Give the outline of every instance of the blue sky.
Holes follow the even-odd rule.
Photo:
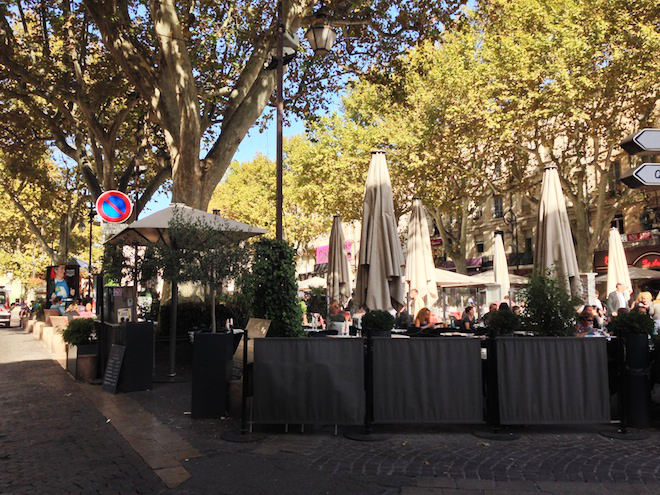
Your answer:
[[[259,132],[258,125],[255,124],[248,134],[241,143],[233,159],[234,161],[243,162],[251,161],[259,152],[275,162],[276,156],[276,119],[271,119],[267,127],[263,132]],[[166,207],[171,203],[171,193],[157,193],[147,205],[141,214],[141,216],[157,211]],[[304,132],[304,123],[298,119],[292,120],[290,126],[284,126],[283,133],[284,138],[300,134]]]

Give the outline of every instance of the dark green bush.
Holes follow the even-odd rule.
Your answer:
[[[520,317],[509,310],[500,310],[492,312],[488,318],[487,327],[495,333],[495,335],[499,335],[510,334],[521,329],[521,321]]]
[[[617,316],[613,317],[607,326],[608,331],[619,336],[624,336],[630,334],[643,334],[652,335],[654,328],[654,324],[652,318],[647,314],[640,313],[636,311],[629,311],[627,312],[619,313]]]
[[[249,295],[248,291],[238,290],[230,294],[224,294],[220,296],[221,302],[230,310],[233,315],[234,325],[235,328],[245,329],[248,321],[252,314],[252,301]]]
[[[368,312],[362,317],[361,324],[363,332],[364,333],[370,330],[373,331],[391,331],[394,327],[395,321],[395,317],[387,311],[379,310],[373,310]]]
[[[311,294],[307,302],[307,310],[308,314],[313,313],[317,313],[321,315],[324,319],[327,317],[327,300],[326,289],[322,288],[315,288],[310,289]]]
[[[77,318],[70,321],[69,323],[62,333],[63,340],[70,345],[82,345],[91,343],[96,341],[95,324],[93,318]]]
[[[252,312],[256,317],[272,320],[268,336],[279,337],[294,337],[303,335],[301,307],[298,303],[298,287],[295,275],[295,251],[286,241],[263,238],[254,244],[255,248],[250,289],[253,303]]]
[[[208,304],[200,302],[180,302],[177,306],[177,335],[186,336],[188,331],[203,330],[209,330],[211,323],[211,317],[210,308]],[[159,331],[160,335],[169,335],[170,330],[171,312],[171,304],[169,303],[160,306]],[[216,314],[217,329],[221,330],[225,327],[227,318],[233,318],[232,310],[223,304],[217,304],[215,308]]]
[[[538,335],[551,336],[575,336],[576,306],[581,302],[570,295],[564,287],[559,285],[557,279],[551,276],[550,272],[542,273],[536,272],[530,279],[528,286],[522,290],[522,298],[525,303],[525,311],[522,322],[526,330],[531,331]]]

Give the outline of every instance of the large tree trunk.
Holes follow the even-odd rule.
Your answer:
[[[215,188],[227,169],[240,143],[266,106],[275,87],[275,73],[262,67],[273,44],[272,36],[266,36],[255,46],[239,78],[232,86],[231,98],[222,111],[222,131],[205,158],[200,156],[202,138],[209,123],[206,117],[202,118],[198,87],[174,0],[151,0],[150,11],[158,37],[158,49],[153,51],[135,41],[125,3],[97,0],[83,0],[100,31],[105,45],[128,78],[151,108],[151,117],[163,130],[172,165],[173,201],[205,210]],[[287,27],[293,31],[299,26],[301,16],[311,8],[307,0],[284,2],[284,16]]]

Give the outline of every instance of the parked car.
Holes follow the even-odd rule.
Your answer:
[[[11,316],[10,311],[10,302],[9,295],[8,291],[4,288],[0,288],[0,324],[8,327],[10,326],[10,320]]]

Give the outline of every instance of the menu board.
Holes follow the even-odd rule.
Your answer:
[[[126,347],[122,345],[113,344],[110,351],[107,365],[105,370],[102,389],[110,393],[116,393],[120,373]]]

